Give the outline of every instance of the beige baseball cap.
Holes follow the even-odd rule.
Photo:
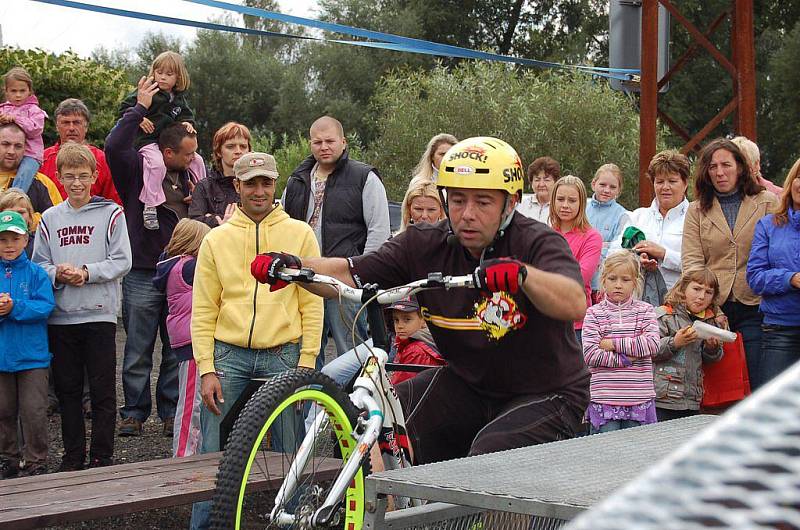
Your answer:
[[[246,181],[258,176],[263,176],[274,179],[278,179],[279,175],[276,162],[273,156],[265,153],[252,152],[244,155],[237,160],[234,165],[234,173],[236,178],[241,181]]]

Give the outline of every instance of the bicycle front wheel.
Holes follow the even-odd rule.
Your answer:
[[[285,372],[270,379],[251,398],[234,424],[219,467],[211,517],[211,527],[218,530],[253,528],[308,528],[309,517],[321,506],[346,460],[356,449],[354,429],[358,412],[346,394],[333,380],[321,373],[306,369],[298,369]],[[367,460],[350,482],[343,500],[337,508],[338,527],[344,530],[360,530],[363,524],[364,502],[364,477],[369,468]],[[271,514],[280,512],[288,514],[281,524],[272,520]],[[285,490],[281,499],[275,499],[281,486]],[[312,433],[301,447],[307,431]],[[318,429],[312,429],[316,419]],[[325,414],[319,420],[316,414]],[[293,517],[294,522],[286,522]]]

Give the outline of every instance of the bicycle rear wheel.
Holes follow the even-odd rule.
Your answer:
[[[353,436],[358,412],[346,394],[333,380],[321,373],[306,369],[298,369],[283,373],[269,380],[250,399],[235,423],[219,467],[210,523],[213,529],[274,528],[309,528],[297,522],[282,525],[272,522],[270,515],[275,507],[276,493],[284,482],[306,432],[305,420],[312,410],[324,411],[327,418],[319,432],[308,441],[313,441],[305,467],[292,475],[297,476],[297,487],[281,503],[280,509],[294,515],[309,516],[322,504],[345,461],[356,448],[356,440]],[[339,527],[345,530],[360,530],[363,523],[364,501],[364,477],[369,470],[368,459],[350,483],[343,501],[338,509]]]

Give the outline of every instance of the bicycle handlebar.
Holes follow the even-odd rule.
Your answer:
[[[451,276],[446,276],[439,272],[429,273],[427,279],[422,279],[392,288],[383,290],[377,289],[377,285],[368,285],[361,289],[352,287],[335,278],[315,273],[312,269],[307,268],[299,269],[283,268],[277,273],[280,279],[287,282],[311,283],[328,285],[337,290],[342,298],[353,301],[363,303],[376,296],[376,301],[382,305],[390,304],[408,297],[422,290],[440,288],[448,289],[460,287],[473,288],[474,284],[473,275]]]

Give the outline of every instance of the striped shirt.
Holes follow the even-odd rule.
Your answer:
[[[605,300],[588,308],[584,322],[582,338],[584,358],[591,372],[590,394],[592,403],[627,406],[639,404],[654,398],[653,368],[651,356],[658,351],[660,335],[654,308],[648,303],[633,299],[618,304]],[[605,351],[598,346],[603,339],[612,339],[614,351]]]

